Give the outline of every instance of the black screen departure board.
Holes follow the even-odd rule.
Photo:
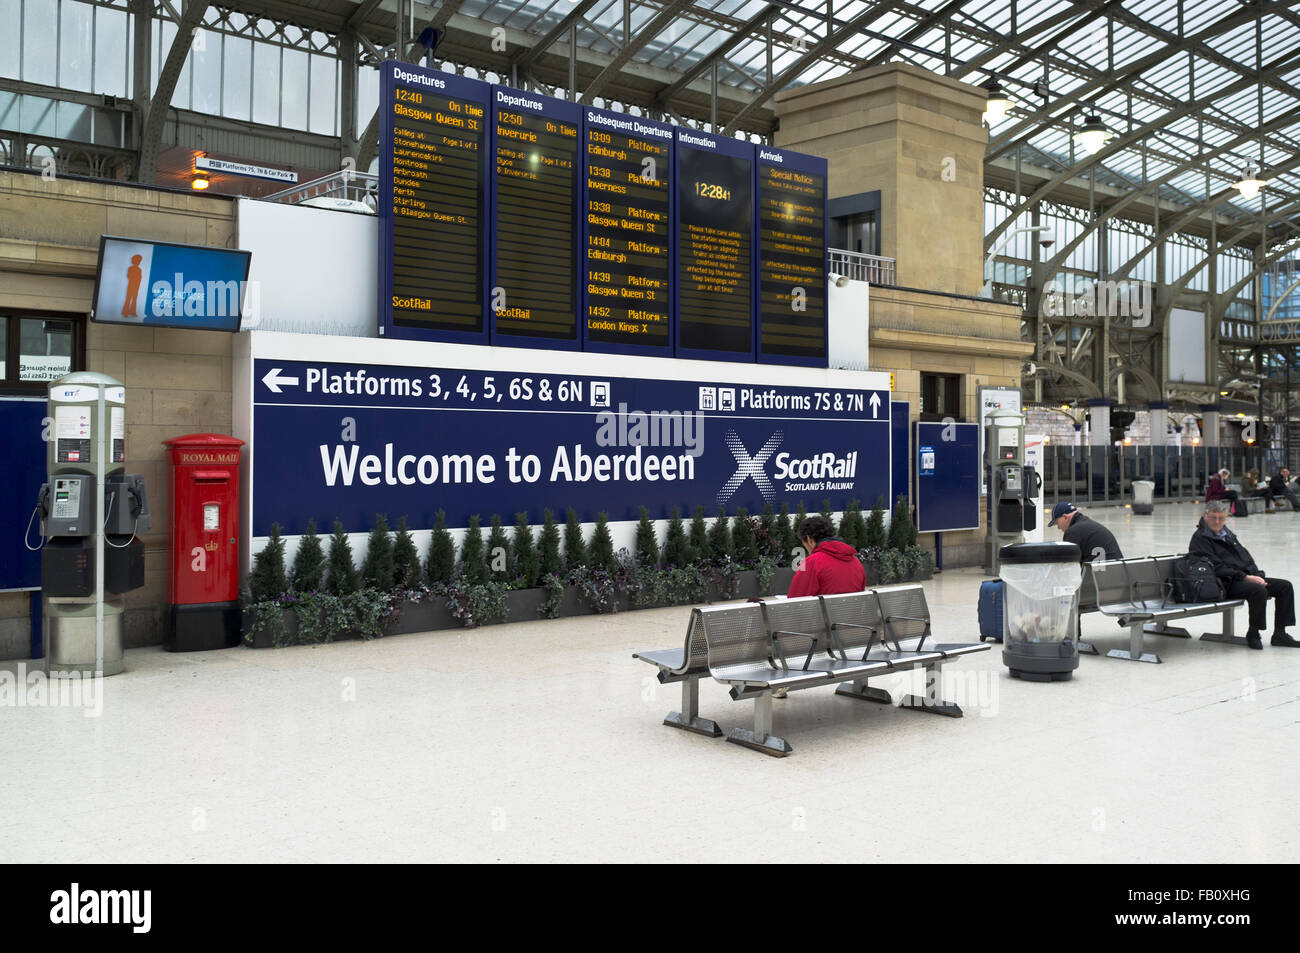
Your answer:
[[[826,333],[826,291],[825,210],[826,160],[760,146],[758,153],[759,205],[759,357],[771,356],[802,359],[823,365],[827,356]]]
[[[670,349],[671,290],[671,182],[673,133],[672,126],[623,114],[587,109],[584,113],[586,247],[585,251],[586,341],[601,348],[633,353],[648,348]]]
[[[490,305],[494,316],[493,334],[577,342],[578,173],[580,164],[578,107],[558,101],[496,88],[494,100],[495,182],[495,254]]]
[[[752,165],[753,147],[740,141],[679,130],[678,135],[678,349],[752,356],[753,348],[752,287],[752,220],[753,208]],[[700,147],[711,142],[712,148]]]
[[[391,172],[383,183],[391,196],[391,303],[393,323],[400,326],[476,334],[484,332],[485,184],[483,155],[486,139],[489,85],[451,76],[434,78],[389,64],[381,93],[391,131]]]

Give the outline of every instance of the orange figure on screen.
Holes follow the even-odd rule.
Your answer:
[[[123,308],[121,313],[123,317],[137,317],[136,303],[142,279],[142,271],[139,266],[142,260],[142,256],[138,254],[131,257],[132,264],[127,270],[127,289]]]

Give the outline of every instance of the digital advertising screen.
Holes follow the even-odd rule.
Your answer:
[[[584,173],[582,207],[585,215],[583,269],[586,350],[671,355],[671,338],[673,127],[665,123],[587,107],[583,112]]]
[[[827,366],[826,160],[761,145],[757,150],[759,252],[759,314],[758,361]]]
[[[497,85],[493,90],[493,232],[490,303],[493,343],[578,348],[580,344],[578,329],[577,256],[580,232],[578,219],[581,111],[577,105]]]
[[[166,243],[110,236],[101,237],[91,317],[95,322],[235,332],[239,330],[251,256],[248,251]]]
[[[379,208],[381,245],[380,324],[383,334],[486,344],[485,307],[487,113],[491,88],[488,84],[392,61],[385,63],[381,73],[381,107]]]
[[[753,360],[753,146],[744,142],[678,127],[676,134],[677,178],[677,298],[678,330],[677,353],[681,356],[736,360]]]

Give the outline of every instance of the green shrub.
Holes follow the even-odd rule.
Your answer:
[[[570,572],[579,567],[587,565],[589,558],[588,548],[584,540],[581,525],[573,508],[568,508],[564,539],[564,548],[565,570]]]
[[[512,544],[515,564],[515,575],[523,588],[535,588],[538,582],[539,560],[533,535],[526,512],[517,513]]]
[[[393,545],[393,586],[397,589],[409,589],[418,583],[421,572],[418,552],[413,539],[408,529],[406,515],[399,520],[397,533]]]
[[[696,505],[689,533],[689,542],[691,553],[695,560],[706,562],[712,557],[703,505]]]
[[[315,520],[308,521],[306,532],[300,540],[293,562],[292,571],[292,588],[299,593],[311,593],[321,589],[325,572],[325,558],[323,546],[318,535]]]
[[[487,568],[485,559],[483,538],[478,514],[469,517],[467,528],[461,550],[460,575],[461,583],[466,586],[474,586],[487,580]]]
[[[690,546],[687,540],[685,528],[678,507],[672,507],[670,518],[667,528],[663,559],[665,567],[684,567],[693,563]]]
[[[900,494],[896,501],[891,518],[888,536],[888,542],[889,548],[901,552],[905,551],[910,547],[916,545],[917,537],[917,532],[911,518],[906,497]]]
[[[752,565],[758,560],[759,554],[756,542],[754,522],[748,515],[745,507],[739,507],[733,520],[731,533],[734,558],[743,565]]]
[[[393,587],[394,572],[393,543],[385,516],[381,514],[376,514],[375,523],[370,534],[367,550],[363,563],[361,575],[366,587],[386,592]]]
[[[356,591],[360,586],[360,580],[354,563],[349,539],[340,520],[335,518],[327,558],[327,576],[326,583],[329,593],[336,595],[345,595]]]
[[[455,546],[454,541],[445,524],[445,512],[439,509],[436,519],[436,525],[432,535],[425,571],[426,579],[429,585],[448,584],[453,581],[455,570]]]
[[[549,576],[560,577],[564,569],[560,548],[560,532],[551,510],[545,508],[543,526],[538,539],[538,570],[539,580],[544,580]]]
[[[864,539],[862,545],[858,548],[873,549],[883,549],[886,544],[886,536],[883,512],[884,507],[883,498],[878,497],[866,522]]]
[[[724,507],[719,507],[717,515],[709,529],[708,538],[710,554],[710,559],[715,563],[735,559],[734,547],[730,527],[730,522],[726,516]]]
[[[510,578],[509,564],[510,548],[508,538],[503,528],[500,515],[494,514],[491,518],[491,527],[487,540],[487,550],[486,555],[489,577],[494,583],[505,584]]]
[[[778,566],[787,567],[791,564],[793,551],[799,546],[791,520],[788,504],[783,503],[779,514],[774,522],[772,535],[773,539],[772,555]]]
[[[659,563],[659,545],[653,524],[650,519],[647,508],[643,506],[640,509],[640,518],[636,530],[635,541],[636,559],[638,564],[644,568],[653,568]]]
[[[598,514],[590,545],[588,562],[590,566],[610,574],[614,573],[617,567],[612,540],[607,523],[608,516],[606,512],[602,511]]]
[[[831,525],[832,535],[835,535],[836,528],[831,501],[829,498],[823,500],[822,508],[820,512],[822,516],[826,518]]]
[[[862,516],[858,499],[848,501],[839,528],[839,537],[856,549],[865,547],[866,527],[865,522]]]
[[[285,546],[280,534],[280,527],[278,523],[273,523],[268,544],[254,557],[254,564],[248,580],[253,603],[280,599],[288,589],[284,558]]]

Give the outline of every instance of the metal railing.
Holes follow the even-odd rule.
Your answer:
[[[376,207],[378,187],[378,176],[370,173],[342,170],[309,182],[264,196],[262,200],[293,204],[299,204],[314,198],[342,198],[364,202],[372,207]]]
[[[1060,500],[1082,503],[1131,503],[1133,498],[1132,484],[1135,479],[1153,481],[1155,499],[1172,502],[1202,500],[1211,475],[1223,468],[1230,470],[1229,484],[1239,483],[1241,475],[1249,469],[1258,469],[1265,479],[1285,464],[1283,449],[1276,448],[1144,446],[1098,447],[1049,444],[1043,448],[1042,469],[1044,505],[1049,506]]]
[[[846,276],[851,280],[867,282],[872,285],[894,285],[896,260],[884,257],[834,248],[829,248],[828,253],[830,272]]]

